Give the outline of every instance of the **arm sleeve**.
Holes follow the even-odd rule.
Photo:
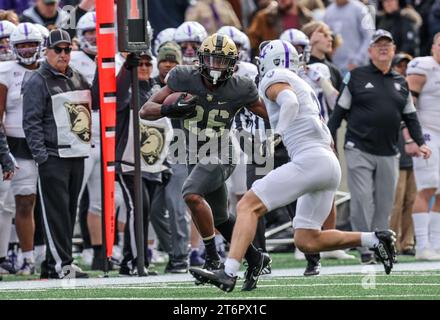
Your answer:
[[[0,126],[0,158],[5,155],[9,153],[9,150],[6,138],[4,131],[3,126]]]
[[[100,101],[99,82],[99,75],[98,68],[97,66],[95,73],[93,81],[91,88],[92,101],[92,105],[98,109],[100,108]]]
[[[411,136],[416,143],[420,146],[424,144],[425,142],[423,136],[421,127],[419,122],[417,116],[416,110],[413,103],[412,98],[410,94],[408,94],[407,102],[405,107],[402,113],[402,117],[405,124],[408,129]]]
[[[38,164],[42,164],[47,160],[48,156],[47,150],[45,145],[45,141],[43,127],[43,119],[46,106],[48,102],[47,100],[48,92],[43,78],[35,71],[24,85],[23,90],[23,127],[28,145],[35,160]]]
[[[274,128],[275,133],[282,135],[290,126],[297,116],[299,111],[299,103],[296,95],[293,91],[288,89],[285,89],[278,93],[276,100],[277,104],[280,106],[280,110],[279,119],[276,128]]]

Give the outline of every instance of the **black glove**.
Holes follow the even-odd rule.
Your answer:
[[[185,101],[186,94],[182,94],[176,102],[172,104],[168,105],[162,105],[161,110],[161,114],[163,117],[176,118],[181,118],[189,116],[195,112],[196,105],[198,101],[198,96],[192,96],[192,98],[187,101]]]
[[[137,54],[133,53],[130,53],[127,57],[125,62],[124,65],[127,70],[131,70],[138,67],[139,66],[140,58]]]
[[[11,154],[10,153],[6,153],[1,155],[0,156],[0,163],[2,167],[2,172],[5,173],[10,172],[14,172],[16,166],[15,164],[15,160]]]
[[[282,144],[282,139],[280,135],[276,133],[274,135],[269,137],[264,141],[261,143],[260,148],[260,155],[263,157],[269,157],[274,156],[275,150],[276,150],[278,146]]]

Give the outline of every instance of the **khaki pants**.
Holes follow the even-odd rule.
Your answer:
[[[401,251],[413,248],[414,244],[414,231],[412,219],[412,210],[416,195],[417,193],[413,169],[409,170],[400,170],[398,183],[396,191],[394,205],[390,222],[391,229],[395,231],[397,235],[397,239],[396,246],[398,251]]]

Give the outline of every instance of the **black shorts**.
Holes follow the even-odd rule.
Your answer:
[[[182,190],[183,197],[189,194],[197,194],[202,196],[207,201],[211,208],[214,219],[214,224],[217,225],[221,224],[228,219],[227,200],[227,188],[225,182],[232,173],[235,168],[235,165],[229,164],[207,164],[198,163],[198,164],[189,166],[189,175],[184,184]]]

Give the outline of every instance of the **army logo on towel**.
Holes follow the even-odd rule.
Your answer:
[[[164,147],[164,129],[160,128],[148,126],[140,122],[140,132],[141,136],[140,138],[141,150],[141,154],[142,158],[146,164],[150,165],[154,165],[159,159]]]
[[[91,139],[91,116],[89,107],[87,102],[81,103],[83,102],[77,103],[65,102],[64,105],[68,112],[69,119],[71,130],[80,140],[85,143],[89,143]]]

